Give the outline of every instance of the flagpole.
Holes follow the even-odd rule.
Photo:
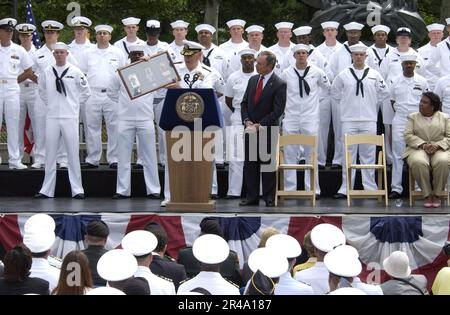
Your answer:
[[[14,0],[12,1],[13,3],[12,2],[13,9],[13,18],[17,20],[18,16],[18,0]]]

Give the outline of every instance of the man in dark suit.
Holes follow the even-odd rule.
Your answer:
[[[156,247],[153,253],[153,257],[152,261],[150,265],[150,270],[155,274],[172,280],[176,290],[177,290],[181,282],[187,279],[185,268],[183,265],[176,263],[171,257],[165,256],[166,248],[167,250],[168,237],[166,232],[162,226],[155,222],[148,222],[144,229],[154,234],[158,242]]]
[[[286,83],[277,76],[273,71],[277,61],[275,55],[268,51],[262,51],[256,59],[256,69],[259,74],[250,78],[241,105],[241,113],[246,132],[245,133],[245,148],[244,179],[247,190],[247,198],[240,203],[240,206],[259,205],[260,173],[262,174],[263,196],[267,207],[274,207],[274,202],[276,185],[275,160],[275,150],[280,122],[280,118],[284,112],[286,101]]]

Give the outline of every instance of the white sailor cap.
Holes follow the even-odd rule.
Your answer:
[[[52,45],[52,47],[53,50],[66,50],[67,52],[68,48],[68,45],[62,42],[58,42]]]
[[[142,230],[137,230],[126,234],[122,240],[121,244],[123,249],[138,257],[147,255],[151,253],[156,247],[158,242],[154,234],[148,231]]]
[[[346,238],[342,230],[331,224],[323,223],[325,224],[320,224],[314,227],[311,231],[311,241],[314,246],[319,250],[323,252],[329,252],[337,246],[345,244]]]
[[[321,23],[321,25],[323,29],[330,28],[338,29],[338,28],[340,24],[338,22],[334,21],[328,21]]]
[[[238,26],[245,27],[246,23],[247,22],[241,19],[234,19],[232,20],[231,20],[227,22],[226,23],[229,28],[233,27],[234,26]]]
[[[275,25],[275,26],[277,30],[284,29],[289,29],[291,30],[294,24],[290,22],[280,22],[276,24]]]
[[[247,27],[245,31],[248,33],[254,32],[258,32],[263,33],[263,32],[265,28],[261,26],[257,25],[252,25],[248,27]]]
[[[383,269],[391,276],[397,278],[407,278],[411,273],[411,269],[409,265],[409,259],[407,254],[401,251],[393,251],[383,262]]]
[[[362,44],[356,44],[349,47],[349,48],[352,53],[365,53],[367,51],[368,47],[366,45]]]
[[[121,281],[132,277],[136,271],[138,267],[137,261],[135,257],[129,252],[123,249],[114,249],[109,251],[102,255],[98,261],[97,266],[97,271],[101,278],[107,281]]]
[[[363,24],[355,22],[352,22],[348,23],[344,25],[344,29],[347,31],[354,30],[362,30],[364,26]]]
[[[198,43],[192,41],[184,40],[183,42],[184,46],[180,54],[184,56],[191,56],[198,52],[199,52],[206,48],[202,45]]]
[[[64,27],[62,23],[52,20],[46,20],[41,23],[41,25],[44,31],[59,31],[63,29]]]
[[[415,54],[406,54],[404,55],[400,55],[400,58],[402,62],[411,61],[417,62],[417,57],[419,57]]]
[[[405,27],[401,27],[397,29],[396,37],[397,36],[407,36],[411,37],[411,30],[409,28]]]
[[[277,234],[270,237],[269,238],[266,243],[266,248],[272,249],[278,252],[287,258],[295,258],[301,255],[302,251],[301,247],[298,241],[293,237],[289,235],[283,234]]]
[[[55,230],[56,225],[54,219],[50,216],[46,214],[40,213],[33,215],[29,218],[27,220],[24,225],[24,234],[25,234],[38,230],[45,230],[50,232],[54,232]]]
[[[122,23],[124,26],[133,25],[139,25],[139,24],[141,20],[141,19],[133,17],[127,17],[129,18],[122,19]]]
[[[16,20],[12,18],[5,18],[0,20],[0,29],[8,29],[13,30],[15,25],[17,24],[17,20]]]
[[[213,35],[216,31],[216,30],[212,25],[206,24],[201,24],[195,27],[195,31],[198,33],[203,30],[206,30],[212,33]]]
[[[175,20],[177,21],[173,22],[170,24],[173,29],[176,28],[188,28],[189,24],[189,23],[182,20]]]
[[[146,27],[149,28],[160,28],[161,26],[160,27],[160,22],[157,20],[148,20],[146,23]]]
[[[89,18],[81,16],[75,16],[77,17],[73,17],[71,21],[71,25],[74,27],[85,27],[87,28],[91,26],[92,25],[92,21]]]
[[[312,31],[312,27],[308,26],[302,26],[297,28],[293,31],[296,36],[307,35],[309,35],[311,32]]]
[[[302,44],[298,44],[296,45],[291,49],[294,54],[298,51],[303,50],[307,52],[309,52],[311,49],[309,45]]]
[[[432,23],[434,24],[427,25],[427,28],[428,32],[435,31],[443,31],[445,27],[445,25],[437,23]]]
[[[113,27],[112,27],[108,25],[98,25],[94,27],[96,33],[101,31],[105,31],[110,33],[111,34],[113,30]]]
[[[387,34],[389,34],[390,30],[391,29],[387,26],[383,25],[377,25],[373,27],[372,26],[371,30],[374,35],[377,32],[382,31],[386,33]]]
[[[124,292],[118,289],[111,287],[99,287],[92,289],[87,292],[86,295],[126,295]]]
[[[24,234],[23,241],[24,245],[28,247],[32,253],[42,253],[52,248],[56,238],[55,233],[51,231],[44,229],[39,230],[33,230],[29,232]]]
[[[333,250],[327,253],[324,258],[324,263],[327,268],[329,272],[341,277],[355,277],[359,275],[362,271],[362,267],[361,263],[358,258],[356,250],[349,249],[352,246],[338,246]]]
[[[253,49],[249,48],[247,48],[240,50],[238,53],[238,54],[241,58],[244,55],[254,55],[252,56],[256,57],[257,51]]]
[[[329,293],[328,295],[367,295],[365,292],[359,289],[351,287],[343,287],[345,288],[340,288]]]
[[[221,237],[217,235],[213,234],[205,234],[198,237],[194,242],[192,249],[194,257],[201,262],[207,264],[218,264],[226,260],[229,255],[230,250],[227,242]]]
[[[449,18],[445,18],[447,19],[445,20],[447,25],[450,25],[450,16]]]
[[[258,269],[266,276],[270,278],[276,278],[287,272],[289,268],[289,264],[287,258],[279,252],[276,251],[272,248],[263,247],[255,249],[249,256],[248,261],[248,267],[255,273]]]
[[[131,54],[131,52],[142,51],[142,53],[145,49],[145,46],[142,44],[133,44],[128,46],[128,50]]]
[[[16,30],[20,33],[18,34],[26,34],[30,35],[36,30],[36,26],[32,24],[24,23],[23,23],[16,26]]]

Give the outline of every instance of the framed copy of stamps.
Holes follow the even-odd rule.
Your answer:
[[[180,81],[179,75],[167,51],[151,56],[148,61],[139,61],[125,67],[118,69],[119,75],[126,89],[130,99],[135,99],[139,97],[165,87],[176,82]]]

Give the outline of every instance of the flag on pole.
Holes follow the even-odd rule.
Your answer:
[[[31,0],[27,0],[26,11],[26,19],[27,23],[32,24],[36,26],[36,25],[33,13],[32,8]],[[41,42],[36,29],[33,33],[33,43],[37,50],[38,49],[41,47]]]

